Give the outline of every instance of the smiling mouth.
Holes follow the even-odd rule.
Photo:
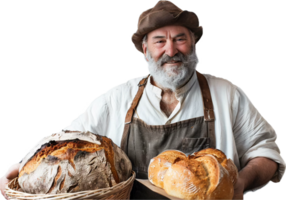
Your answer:
[[[177,61],[171,60],[173,61],[164,62],[163,65],[165,64],[169,64],[180,63],[182,61]]]

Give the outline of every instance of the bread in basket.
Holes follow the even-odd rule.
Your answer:
[[[17,181],[19,185],[14,181],[14,187],[12,183],[8,189],[17,189],[21,188],[22,194],[35,196],[35,199],[42,195],[51,195],[55,198],[63,194],[74,193],[72,194],[81,193],[87,192],[88,196],[96,194],[89,191],[101,190],[99,192],[105,191],[111,195],[115,195],[112,190],[108,190],[108,188],[115,188],[119,194],[118,188],[126,193],[127,197],[129,196],[135,176],[132,172],[132,165],[125,153],[108,138],[94,134],[90,132],[68,131],[64,131],[45,138],[34,148],[26,156],[21,163],[19,176]],[[7,191],[8,196],[13,194],[17,191]],[[22,199],[20,193],[14,195]],[[101,194],[101,196],[109,196]]]

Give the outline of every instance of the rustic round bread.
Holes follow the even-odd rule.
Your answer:
[[[42,140],[24,159],[21,164],[20,168],[18,181],[24,192],[35,194],[54,194],[75,192],[109,187],[113,186],[122,181],[126,180],[130,177],[132,170],[131,162],[123,151],[111,141],[111,139],[88,132],[66,131],[61,133],[50,136]]]
[[[231,199],[233,196],[233,185],[237,179],[238,175],[236,167],[232,161],[226,158],[225,154],[220,150],[209,148],[196,153],[187,157],[184,153],[174,150],[169,150],[162,153],[150,161],[148,172],[148,180],[155,185],[164,189],[166,193],[175,197],[192,200],[195,199]]]

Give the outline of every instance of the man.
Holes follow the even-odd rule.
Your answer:
[[[265,121],[240,89],[228,81],[208,75],[202,75],[196,72],[197,59],[195,45],[202,35],[202,27],[199,27],[197,16],[193,12],[183,11],[170,2],[166,1],[160,1],[151,9],[144,12],[139,18],[138,29],[132,38],[136,48],[144,54],[149,66],[150,76],[130,81],[113,89],[95,100],[84,114],[74,121],[67,129],[72,130],[89,131],[110,137],[116,144],[122,147],[132,161],[133,169],[137,174],[137,178],[146,178],[146,172],[150,159],[165,149],[177,149],[189,154],[202,148],[213,147],[221,150],[234,161],[239,170],[239,179],[235,186],[234,199],[243,198],[244,191],[260,187],[270,181],[279,182],[285,170],[285,163],[279,154],[279,150],[275,142],[276,134],[269,124]],[[136,182],[131,194],[132,198],[164,198],[145,190],[144,186]],[[17,173],[17,165],[7,175],[1,179],[2,183],[14,177]]]

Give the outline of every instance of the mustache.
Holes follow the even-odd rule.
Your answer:
[[[186,56],[180,52],[177,53],[177,54],[171,57],[169,55],[165,54],[163,54],[159,60],[157,62],[158,65],[161,66],[168,62],[172,61],[176,62],[180,62],[187,63],[188,61],[188,60],[187,56]]]

